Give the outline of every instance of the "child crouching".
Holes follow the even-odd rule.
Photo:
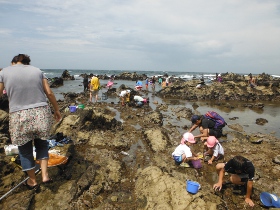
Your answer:
[[[204,156],[213,156],[208,160],[208,164],[213,164],[211,163],[215,160],[222,159],[224,156],[224,150],[222,146],[219,142],[215,137],[216,136],[209,136],[204,144],[205,149],[207,149],[207,152],[204,153]]]
[[[191,160],[196,160],[200,159],[197,157],[193,157],[193,155],[189,146],[197,142],[194,139],[194,137],[192,133],[186,132],[181,140],[181,144],[175,148],[174,153],[173,151],[172,156],[174,160],[176,165],[180,165],[181,163],[190,161]]]

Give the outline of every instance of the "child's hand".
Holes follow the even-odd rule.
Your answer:
[[[212,164],[212,160],[210,160],[212,159],[208,160],[208,164]]]
[[[222,184],[221,184],[218,183],[214,184],[213,188],[215,191],[219,190],[219,192],[222,188]]]

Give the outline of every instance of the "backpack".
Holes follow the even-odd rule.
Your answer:
[[[214,128],[217,129],[222,129],[226,124],[227,126],[227,124],[223,118],[217,113],[214,111],[208,111],[204,116],[205,118],[215,121],[215,125]]]

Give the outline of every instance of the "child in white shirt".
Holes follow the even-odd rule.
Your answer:
[[[173,151],[172,156],[174,160],[176,165],[180,165],[183,162],[187,162],[191,160],[196,160],[200,159],[197,157],[193,157],[193,155],[189,146],[197,142],[194,139],[194,137],[192,133],[186,132],[181,140],[181,144],[175,148],[174,153]]]
[[[215,137],[216,136],[209,136],[207,139],[207,140],[204,145],[208,150],[207,151],[204,155],[207,156],[205,155],[213,156],[208,160],[208,164],[213,164],[211,163],[215,160],[213,159],[217,160],[224,157],[224,150],[222,146],[219,142]]]

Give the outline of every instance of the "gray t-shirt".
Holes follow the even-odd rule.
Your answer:
[[[6,90],[9,101],[9,111],[10,113],[26,109],[38,107],[48,105],[47,102],[46,96],[44,92],[43,86],[42,79],[46,79],[46,78],[42,71],[38,68],[29,65],[18,64],[4,68],[0,72],[0,82],[3,83]]]

